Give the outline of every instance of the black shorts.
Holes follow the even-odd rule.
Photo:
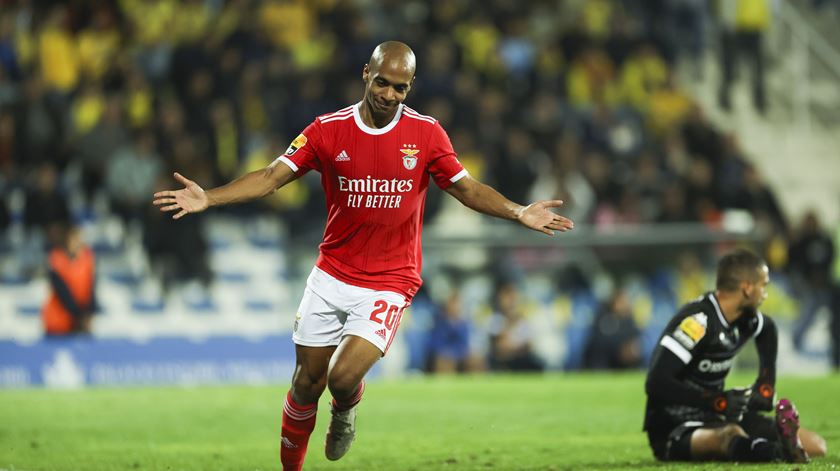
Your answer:
[[[717,416],[710,414],[706,420],[694,420],[683,422],[672,428],[651,427],[647,429],[649,443],[655,457],[663,461],[692,461],[690,444],[693,432],[701,427],[710,429],[722,427],[728,424]],[[750,437],[763,438],[774,441],[778,439],[774,419],[758,413],[751,412],[744,415],[743,419],[738,423]]]

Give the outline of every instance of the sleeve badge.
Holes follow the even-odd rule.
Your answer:
[[[302,133],[295,138],[287,149],[284,155],[289,156],[293,155],[296,151],[306,145],[307,141],[307,137]]]
[[[705,335],[707,327],[707,316],[702,313],[697,313],[682,320],[678,327],[673,333],[673,337],[688,349],[692,349]]]

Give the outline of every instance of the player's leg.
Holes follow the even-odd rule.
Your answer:
[[[393,292],[381,291],[352,287],[344,291],[347,296],[347,318],[343,331],[341,343],[331,359],[328,375],[327,384],[333,397],[332,408],[332,418],[326,441],[325,452],[328,459],[336,460],[346,454],[355,436],[356,405],[361,401],[364,390],[364,376],[373,365],[385,354],[397,331],[402,313],[409,303],[402,295]]]
[[[316,404],[326,388],[327,375],[330,359],[337,348],[332,346],[324,347],[311,347],[296,345],[296,367],[293,375],[292,386],[289,393],[298,404]]]
[[[311,433],[315,426],[318,400],[326,387],[326,380],[330,359],[339,342],[344,314],[338,311],[325,300],[308,288],[304,292],[295,323],[293,338],[296,345],[296,366],[292,381],[292,385],[286,397],[283,412],[281,446],[281,460],[284,470],[300,470],[303,464]]]
[[[749,438],[745,431],[739,426],[735,424],[726,424],[716,427],[708,427],[698,428],[691,433],[690,440],[690,454],[693,459],[702,460],[707,460],[726,459],[730,458],[731,452],[730,448],[734,445],[737,439],[747,439]]]
[[[783,398],[776,404],[775,423],[779,440],[785,453],[786,460],[790,462],[805,463],[809,462],[809,451],[804,445],[802,438],[804,436],[809,441],[808,446],[818,453],[826,447],[820,445],[819,441],[822,438],[810,431],[800,429],[799,414],[795,407],[791,401]]]
[[[748,434],[740,424],[727,423],[711,427],[702,427],[694,430],[690,438],[690,452],[693,460],[724,460],[740,462],[770,462],[783,459],[782,451],[777,441],[771,440],[761,436]]]
[[[815,432],[804,428],[800,428],[798,435],[801,441],[803,447],[810,457],[821,457],[827,455],[827,443],[824,438]]]
[[[826,454],[827,446],[825,440],[813,431],[799,427],[799,416],[793,404],[787,399],[781,399],[777,407],[775,417],[752,412],[746,414],[740,425],[752,437],[766,438],[769,442],[777,444],[780,454],[779,459],[792,462],[807,462],[810,457],[822,456]]]
[[[284,405],[282,419],[281,446],[281,461],[284,470],[301,470],[308,446],[309,438],[315,426],[318,400],[326,387],[326,375],[330,358],[336,347],[309,347],[296,345],[296,365],[291,388],[287,394]]]
[[[333,397],[333,403],[338,405],[342,410],[356,405],[360,399],[360,392],[364,387],[363,378],[370,369],[382,356],[382,351],[365,339],[354,335],[346,335],[330,360],[327,378],[327,384]]]
[[[354,335],[346,335],[330,361],[328,376],[328,386],[333,397],[331,406],[332,418],[326,439],[325,452],[328,459],[337,460],[346,454],[355,437],[355,428],[356,406],[361,400],[364,390],[364,376],[383,354],[381,350],[367,340]]]

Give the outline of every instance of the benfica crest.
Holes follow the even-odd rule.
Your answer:
[[[415,156],[419,153],[419,149],[413,148],[417,145],[408,145],[403,148],[399,150],[403,154],[402,158],[404,167],[408,170],[412,170],[416,167],[418,158]]]

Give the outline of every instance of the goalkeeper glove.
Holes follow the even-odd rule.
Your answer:
[[[755,383],[752,388],[752,393],[750,396],[748,409],[756,411],[770,411],[774,410],[775,396],[775,390],[772,384],[764,383]]]
[[[751,388],[734,388],[723,392],[713,399],[713,408],[717,413],[725,416],[727,421],[732,422],[740,422],[747,409],[749,403],[752,390]]]

